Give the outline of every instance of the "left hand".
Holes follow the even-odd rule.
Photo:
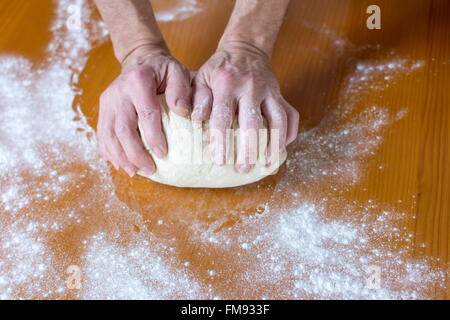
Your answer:
[[[267,119],[269,132],[277,128],[279,149],[283,149],[296,138],[299,124],[299,113],[281,96],[279,84],[270,66],[269,57],[263,52],[251,46],[233,44],[232,46],[222,46],[200,69],[193,80],[193,111],[191,116],[193,120],[200,121],[210,120],[210,130],[220,133],[221,139],[211,136],[210,147],[212,160],[215,164],[222,165],[226,162],[227,147],[226,134],[227,129],[231,129],[236,113],[241,132],[235,168],[239,173],[248,173],[256,163],[250,159],[258,158],[258,140],[258,133],[263,124],[262,115]],[[256,135],[246,135],[241,133],[255,130]],[[269,136],[269,141],[273,140]]]

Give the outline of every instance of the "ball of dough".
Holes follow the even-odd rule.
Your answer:
[[[247,174],[238,173],[235,169],[234,164],[229,162],[221,166],[213,164],[210,158],[209,145],[209,125],[208,121],[201,123],[178,115],[168,110],[164,95],[159,95],[162,112],[162,125],[168,144],[168,153],[166,157],[160,159],[150,151],[145,137],[141,123],[139,123],[139,128],[143,142],[156,164],[157,170],[153,175],[147,175],[138,170],[138,174],[160,183],[172,186],[198,188],[222,188],[239,186],[249,184],[262,179],[267,176],[276,172],[278,168],[286,159],[286,150],[280,152],[278,163],[274,163],[268,168],[264,167],[263,157],[267,140],[267,131],[260,144],[264,144],[263,152],[259,152],[260,156],[253,169]],[[235,135],[239,135],[236,121],[232,127],[238,131]]]

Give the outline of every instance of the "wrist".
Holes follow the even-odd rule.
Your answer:
[[[168,48],[164,42],[160,43],[155,43],[144,42],[137,44],[130,49],[128,51],[119,61],[120,61],[123,70],[136,65],[142,64],[144,60],[151,56],[158,55],[171,56],[170,52]]]
[[[128,32],[123,32],[111,31],[111,38],[113,43],[113,47],[115,55],[118,61],[122,64],[125,59],[138,49],[142,47],[146,47],[151,48],[154,50],[164,50],[168,51],[168,48],[162,36],[146,28],[132,35]]]
[[[271,56],[271,51],[261,47],[253,42],[237,38],[222,38],[219,43],[217,51],[224,51],[228,52],[232,54],[237,54],[242,55],[242,54],[250,56],[270,62]]]
[[[272,54],[276,39],[290,0],[264,1],[258,1],[236,0],[235,6],[223,36],[219,44],[219,48],[225,46],[232,44],[244,44],[246,48],[252,52],[262,53],[270,59]]]

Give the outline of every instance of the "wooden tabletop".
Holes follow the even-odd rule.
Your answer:
[[[332,208],[321,213],[323,219],[341,221],[351,216],[356,225],[367,219],[364,215],[378,215],[385,211],[401,213],[401,218],[388,222],[386,231],[375,231],[374,247],[385,248],[404,261],[427,260],[431,270],[439,270],[447,274],[443,280],[430,284],[425,296],[437,299],[448,299],[450,295],[448,268],[450,253],[450,3],[446,0],[373,0],[292,0],[275,48],[272,62],[284,96],[301,113],[301,137],[288,149],[290,162],[275,175],[255,184],[234,189],[214,190],[181,189],[160,185],[140,177],[129,179],[124,172],[110,169],[115,195],[129,208],[141,216],[144,228],[164,241],[171,240],[178,261],[188,261],[192,272],[201,283],[209,283],[222,298],[258,298],[262,288],[247,292],[231,281],[232,274],[240,272],[237,261],[235,269],[229,267],[237,257],[223,248],[208,247],[190,238],[189,225],[219,225],[217,232],[229,227],[236,237],[245,236],[246,229],[238,224],[246,218],[264,210],[265,204],[274,210],[294,210],[303,203],[313,203]],[[31,0],[0,0],[0,54],[21,55],[36,63],[46,59],[46,48],[52,37],[50,30],[54,7],[51,1]],[[173,55],[191,70],[197,70],[214,51],[233,6],[233,1],[205,1],[199,1],[200,12],[183,20],[160,22],[161,29]],[[109,42],[96,44],[89,54],[86,66],[74,85],[78,93],[72,106],[94,129],[97,121],[99,95],[120,72]],[[55,238],[75,261],[83,255],[76,240],[102,230],[102,222],[91,223],[83,230],[76,228]],[[370,30],[366,27],[367,7],[376,3],[381,9],[381,30]],[[79,205],[74,199],[81,191],[73,187],[71,197],[60,197],[54,207]],[[393,228],[400,231],[393,245],[391,236],[382,237]],[[207,272],[213,267],[221,276],[211,280]],[[335,170],[336,177],[317,174],[322,170]],[[170,221],[170,227],[160,228],[156,221]],[[347,126],[352,136],[344,139],[342,133]],[[336,143],[332,148],[320,145],[324,141]],[[83,165],[74,164],[74,172],[81,172]],[[283,298],[283,294],[274,289],[274,298]],[[76,293],[70,292],[62,297],[77,297]],[[100,203],[92,213],[103,210]],[[219,267],[227,259],[227,267]],[[157,7],[163,1],[155,1]],[[353,211],[345,211],[350,205]]]

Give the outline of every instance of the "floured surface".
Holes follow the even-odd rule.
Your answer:
[[[153,7],[155,14],[156,19],[160,22],[167,22],[179,20],[183,20],[191,17],[203,11],[203,5],[199,4],[197,0],[168,0],[164,1],[152,1]]]
[[[138,179],[130,180],[121,174],[112,173],[97,151],[94,133],[81,112],[72,108],[73,101],[79,93],[76,83],[93,41],[102,41],[105,35],[102,29],[92,30],[83,25],[80,30],[66,30],[68,1],[59,1],[53,28],[53,38],[48,50],[48,62],[35,66],[24,57],[1,55],[0,60],[0,175],[1,188],[0,245],[0,298],[117,298],[121,299],[214,298],[365,298],[408,299],[432,297],[435,290],[445,284],[445,269],[433,268],[437,260],[430,258],[412,258],[412,237],[404,222],[415,220],[410,210],[405,212],[394,204],[372,200],[362,203],[349,199],[345,193],[360,187],[371,159],[383,145],[383,140],[409,112],[404,107],[394,113],[382,105],[366,105],[362,103],[368,93],[381,93],[402,79],[412,77],[425,66],[425,62],[399,58],[393,53],[382,60],[349,60],[336,102],[330,106],[318,124],[302,132],[289,151],[290,155],[283,170],[271,181],[231,191],[177,191]],[[66,284],[68,266],[79,266],[82,281],[80,289],[69,289]],[[343,49],[350,56],[362,48],[332,38],[338,56]],[[373,267],[381,269],[382,281],[379,289],[372,289],[367,281]]]

